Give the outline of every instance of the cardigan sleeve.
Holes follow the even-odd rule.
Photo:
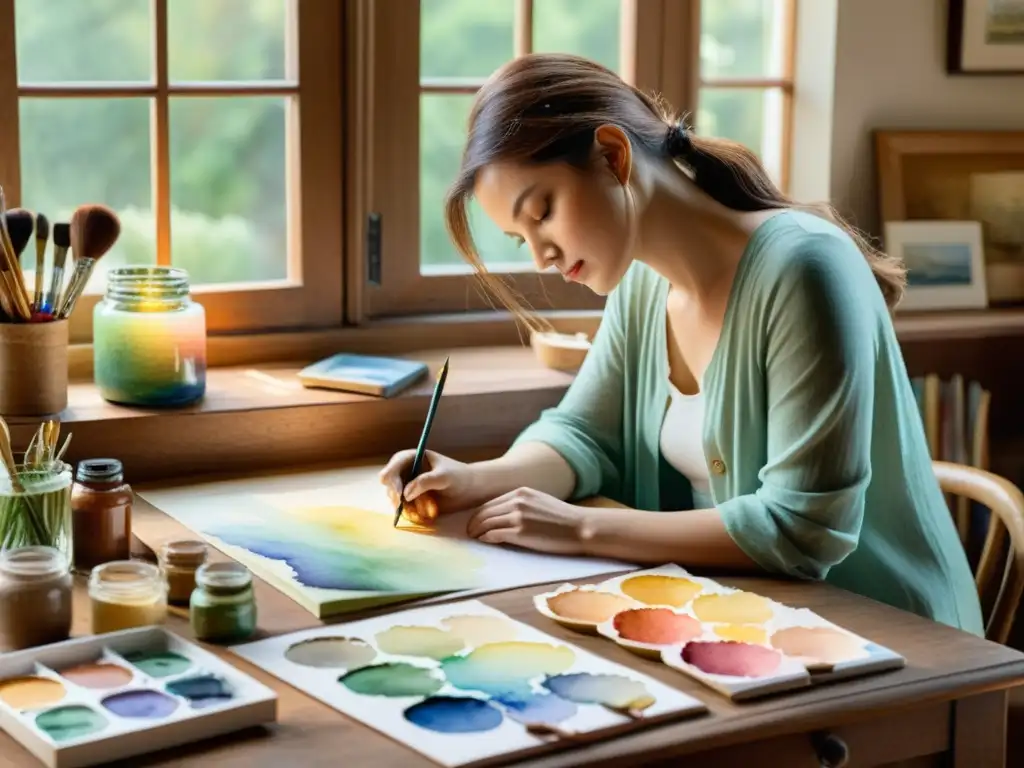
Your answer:
[[[853,246],[834,236],[818,235],[804,239],[782,272],[767,302],[765,358],[768,408],[767,461],[759,473],[760,487],[753,493],[737,496],[718,505],[727,531],[741,549],[767,571],[820,580],[857,547],[871,472],[871,445],[877,329],[882,311],[874,277],[863,272],[863,262],[854,265],[846,248]]]
[[[571,467],[577,479],[570,500],[577,500],[599,494],[616,498],[620,487],[623,446],[622,429],[624,377],[624,294],[628,286],[623,284],[609,295],[600,325],[587,356],[559,405],[542,412],[538,420],[523,431],[513,443],[542,442],[557,451]]]

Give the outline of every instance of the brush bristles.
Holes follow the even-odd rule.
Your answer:
[[[70,234],[70,224],[65,222],[55,223],[53,229],[53,241],[55,246],[66,248],[70,248],[71,241]]]
[[[35,235],[36,239],[46,241],[49,236],[49,223],[47,217],[42,213],[38,213],[36,217],[35,226]]]
[[[15,208],[6,212],[6,223],[11,242],[16,256],[20,256],[28,242],[32,237],[34,225],[32,212],[21,208]]]
[[[76,259],[81,258],[99,259],[116,243],[120,233],[120,221],[116,213],[108,207],[100,204],[80,205],[73,213],[70,226],[72,247]]]

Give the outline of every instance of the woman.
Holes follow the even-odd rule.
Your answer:
[[[695,568],[745,569],[827,582],[972,633],[983,634],[980,606],[969,566],[933,472],[921,421],[890,317],[905,287],[902,263],[873,249],[828,210],[800,209],[779,191],[751,152],[733,142],[698,137],[655,102],[598,64],[567,55],[538,54],[517,59],[494,74],[475,99],[461,171],[445,203],[449,230],[458,248],[509,306],[531,322],[508,289],[485,273],[468,234],[466,203],[472,195],[500,228],[530,248],[539,269],[553,269],[607,297],[602,323],[587,358],[560,405],[543,413],[501,458],[469,465],[428,452],[428,470],[402,488],[412,451],[397,453],[382,472],[382,481],[411,503],[433,490],[440,512],[473,508],[467,531],[478,540],[565,554],[616,558],[640,564],[676,563]],[[628,507],[597,510],[576,503],[599,493]]]

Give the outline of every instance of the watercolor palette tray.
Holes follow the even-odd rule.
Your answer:
[[[650,724],[706,713],[706,706],[695,698],[646,676],[556,639],[474,600],[423,607],[365,620],[327,626],[233,647],[232,652],[311,696],[446,766],[482,765],[591,740],[601,739]]]
[[[106,763],[274,721],[276,717],[277,694],[210,653],[158,627],[151,627],[77,639],[0,656],[0,726],[50,768],[75,768]]]
[[[656,659],[736,701],[904,667],[904,657],[835,625],[810,610],[793,608],[753,593],[730,588],[709,579],[696,576],[674,564],[618,576],[595,585],[564,584],[555,590],[534,596],[535,609],[557,623],[580,632],[598,634],[639,655]]]

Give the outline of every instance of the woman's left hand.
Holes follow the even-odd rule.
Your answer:
[[[507,544],[553,554],[574,555],[582,554],[584,550],[581,532],[590,510],[560,500],[550,495],[528,488],[520,488],[496,498],[478,507],[468,521],[467,532],[470,537],[486,543]]]

